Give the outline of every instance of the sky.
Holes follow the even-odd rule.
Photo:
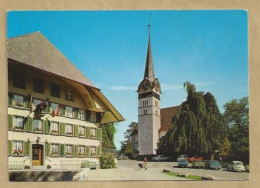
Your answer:
[[[125,118],[124,122],[116,123],[115,145],[120,149],[120,142],[124,139],[123,134],[130,123],[138,121],[138,110],[137,87],[143,78],[145,65],[148,41],[148,19],[151,25],[151,46],[155,75],[159,80],[162,89],[161,100],[161,108],[179,105],[186,100],[187,93],[183,87],[183,83],[188,81],[195,85],[198,91],[211,92],[215,97],[220,110],[224,112],[223,105],[233,99],[239,99],[248,95],[248,28],[247,11],[243,10],[166,10],[110,11],[11,11],[7,13],[7,38],[13,37],[39,31],[55,46],[96,86],[100,88],[102,92]]]

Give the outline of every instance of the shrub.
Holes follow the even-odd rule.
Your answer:
[[[24,169],[30,169],[30,166],[25,166]]]
[[[85,161],[81,163],[81,168],[85,168],[89,167],[89,162],[87,161]]]
[[[50,169],[51,167],[52,166],[48,164],[47,167],[47,169]]]
[[[115,168],[116,164],[114,160],[114,157],[111,155],[105,154],[101,156],[100,159],[100,166],[102,169]]]

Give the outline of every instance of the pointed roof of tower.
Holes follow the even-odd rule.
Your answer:
[[[146,61],[146,67],[145,65],[144,79],[145,77],[148,78],[149,81],[153,81],[155,78],[154,70],[153,66],[152,55],[151,47],[150,34],[150,26],[152,25],[148,24],[149,37],[148,42],[147,56]]]

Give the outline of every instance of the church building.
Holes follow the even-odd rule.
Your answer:
[[[147,54],[144,75],[143,79],[140,83],[137,90],[138,94],[138,131],[135,131],[135,134],[131,135],[134,137],[137,137],[134,144],[138,143],[136,148],[135,148],[138,152],[139,156],[156,155],[158,143],[160,138],[165,135],[171,124],[172,117],[173,117],[176,110],[177,110],[178,106],[165,108],[161,109],[160,104],[161,87],[159,81],[159,79],[155,77],[154,69],[153,65],[151,45],[150,29],[150,25],[149,23],[148,28],[149,33]]]

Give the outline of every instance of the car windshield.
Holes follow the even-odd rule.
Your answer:
[[[180,162],[186,162],[188,160],[184,159],[181,159]]]
[[[235,162],[235,165],[243,165],[243,163],[241,162]]]
[[[219,163],[219,161],[213,161],[215,160],[211,161],[211,163]]]

